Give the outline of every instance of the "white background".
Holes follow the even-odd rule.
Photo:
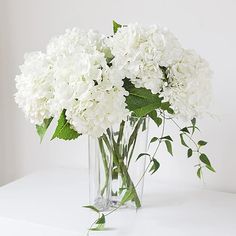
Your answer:
[[[175,34],[186,48],[193,48],[209,61],[214,74],[213,86],[214,90],[214,105],[212,111],[217,118],[206,118],[201,121],[201,137],[209,142],[206,150],[217,172],[216,174],[205,174],[205,187],[223,191],[236,192],[236,175],[235,134],[236,128],[235,89],[236,85],[235,76],[236,34],[235,30],[236,16],[236,1],[232,0],[151,0],[140,1],[136,0],[121,0],[117,1],[107,0],[94,1],[90,0],[0,0],[0,183],[4,184],[37,169],[56,166],[79,167],[87,167],[87,138],[83,137],[73,142],[55,141],[51,142],[49,133],[41,145],[34,128],[24,117],[22,111],[18,109],[14,101],[15,86],[14,77],[19,72],[18,65],[23,64],[23,53],[35,50],[45,50],[46,45],[51,37],[63,33],[66,28],[79,27],[86,29],[93,28],[107,34],[112,34],[112,20],[125,24],[132,22],[137,22],[145,24],[158,24],[166,26]],[[196,176],[196,171],[193,166],[198,160],[187,160],[185,150],[176,144],[174,148],[175,157],[171,158],[162,149],[159,155],[162,169],[151,179],[168,181],[172,184],[201,185]],[[151,134],[158,135],[158,130],[151,126]],[[171,126],[168,131],[175,134],[174,127]]]

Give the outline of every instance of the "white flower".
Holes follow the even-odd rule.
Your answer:
[[[163,74],[160,66],[166,67],[172,65],[180,59],[182,54],[182,49],[179,43],[172,33],[163,28],[160,28],[154,25],[152,26],[144,27],[137,24],[131,24],[127,26],[120,28],[115,35],[109,38],[106,42],[110,48],[113,56],[112,64],[124,72],[124,77],[129,78],[136,87],[144,87],[151,90],[154,93],[158,93],[162,87],[163,81]]]
[[[95,31],[91,30],[87,31],[76,28],[72,28],[74,29],[67,29],[65,33],[66,34],[61,35],[50,40],[50,41],[47,47],[47,54],[54,59],[59,56],[69,55],[77,52],[86,51],[86,52],[93,51],[96,49],[101,50],[103,44],[104,36]]]
[[[32,123],[41,125],[44,119],[52,117],[58,117],[65,108],[67,120],[78,133],[87,134],[98,137],[114,124],[119,123],[130,113],[126,108],[125,97],[129,95],[123,86],[123,79],[128,77],[137,88],[142,87],[149,89],[154,93],[159,93],[165,101],[169,101],[177,116],[189,119],[199,116],[207,110],[210,93],[210,82],[211,72],[206,61],[192,51],[182,49],[176,38],[168,30],[155,26],[144,27],[137,24],[132,24],[125,27],[120,28],[114,36],[108,38],[94,31],[84,31],[76,28],[69,30],[64,34],[51,40],[47,48],[47,53],[35,52],[26,55],[24,64],[20,68],[22,73],[16,77],[17,92],[14,97],[17,103],[23,110]],[[111,65],[106,62],[111,60]]]
[[[34,124],[41,124],[45,118],[50,118],[52,115],[50,107],[50,103],[53,97],[52,76],[51,63],[47,56],[40,52],[34,52],[25,55],[25,60],[24,65],[20,66],[21,74],[16,77],[16,84],[17,92],[15,95],[15,100],[19,107],[23,109],[27,118]]]
[[[118,123],[125,119],[129,112],[125,108],[125,99],[124,95],[128,95],[122,87],[116,87],[111,84],[108,78],[101,82],[97,85],[92,87],[87,93],[82,95],[78,101],[74,100],[72,104],[67,107],[66,115],[68,119],[73,126],[79,133],[88,134],[97,137],[101,136],[105,132],[107,128],[110,128],[113,124]]]
[[[168,82],[163,88],[163,92],[161,94],[165,100],[170,102],[171,105],[174,110],[176,115],[186,120],[192,119],[192,118],[200,116],[207,111],[208,106],[211,99],[211,74],[212,74],[207,62],[194,52],[195,51],[185,50],[182,59],[177,63],[172,66],[167,70]]]
[[[55,93],[55,97],[53,102],[54,106],[54,113],[59,112],[66,108],[66,118],[72,126],[78,133],[87,134],[98,137],[115,123],[119,123],[126,117],[128,113],[125,102],[125,95],[128,95],[122,86],[123,84],[119,71],[112,68],[108,67],[104,53],[98,49],[102,48],[102,43],[103,36],[96,36],[96,40],[89,40],[91,32],[87,32],[74,29],[71,31],[67,31],[66,34],[54,40],[53,47],[51,42],[48,49],[48,53],[54,57],[54,64],[53,68],[55,80],[54,85]],[[99,48],[95,41],[99,42]],[[51,50],[52,47],[56,50]]]

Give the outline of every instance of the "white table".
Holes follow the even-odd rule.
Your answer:
[[[58,169],[54,170],[41,171],[25,177],[12,183],[0,188],[0,236],[86,236],[86,230],[95,218],[94,213],[80,206],[87,205],[88,193],[87,195],[88,184],[87,175],[85,171],[74,169]],[[197,236],[201,235],[228,236],[236,236],[236,195],[228,193],[216,192],[190,188],[171,187],[167,184],[155,183],[155,187],[149,184],[145,191],[143,208],[136,213],[135,210],[123,209],[106,219],[108,228],[105,232],[99,232],[91,233],[91,235],[114,236],[120,235],[125,236],[141,236],[145,235],[152,236]]]

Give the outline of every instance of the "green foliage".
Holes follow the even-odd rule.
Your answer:
[[[191,148],[189,148],[187,152],[187,156],[188,158],[192,156],[193,152]]]
[[[169,135],[167,136],[162,137],[159,139],[163,140],[161,139],[166,140],[173,141],[173,140]]]
[[[139,119],[129,139],[128,144],[128,151],[133,143],[135,145],[139,129],[142,123],[142,119]]]
[[[185,133],[189,133],[189,131],[187,127],[185,127],[180,130],[181,131]]]
[[[192,125],[195,126],[196,124],[196,118],[193,118],[191,121]]]
[[[99,217],[95,223],[96,226],[89,229],[92,231],[100,231],[104,230],[105,225],[106,221],[104,213],[103,215],[102,213],[100,217],[99,215]]]
[[[211,166],[211,164],[206,154],[202,153],[203,154],[200,154],[199,158],[201,161],[202,162],[208,166]]]
[[[166,147],[168,152],[173,156],[172,147],[172,145],[170,141],[169,140],[165,140]]]
[[[150,154],[146,153],[140,153],[137,158],[136,161],[143,156],[149,156],[150,158]]]
[[[129,92],[129,94],[126,98],[126,100],[127,108],[134,113],[137,117],[141,117],[145,116],[154,110],[161,107],[161,104],[162,98],[160,98],[158,94],[153,94],[150,90],[143,88],[135,88],[135,86],[127,79],[124,80],[124,85],[125,89]]]
[[[202,167],[199,167],[197,171],[197,175],[201,180],[202,174]]]
[[[200,140],[198,143],[199,146],[204,146],[208,143],[206,141]]]
[[[149,173],[150,171],[152,175],[153,174],[159,169],[160,165],[160,164],[154,157],[151,162],[152,162],[152,165],[149,171]]]
[[[174,114],[174,112],[172,108],[170,107],[170,103],[169,102],[165,102],[161,104],[161,109],[164,111],[166,111],[170,114]]]
[[[127,202],[134,199],[134,197],[132,189],[128,189],[125,193],[122,199],[121,198],[121,203],[119,204],[123,205]]]
[[[188,147],[188,146],[185,141],[183,137],[184,134],[183,133],[181,134],[180,135],[181,144],[186,147]]]
[[[157,137],[153,137],[150,142],[150,144],[157,141],[159,139]]]
[[[97,208],[92,205],[87,205],[82,207],[90,209],[97,213],[101,212],[97,209]]]
[[[56,129],[51,139],[52,140],[56,138],[62,139],[65,140],[71,140],[75,139],[81,135],[76,131],[71,128],[69,123],[66,119],[66,115],[65,114],[66,110],[64,109],[62,112],[58,121],[58,124]]]
[[[53,119],[53,117],[52,117],[48,119],[44,119],[43,124],[41,125],[36,125],[36,129],[38,134],[40,138],[40,143],[41,143],[46,132]]]
[[[122,25],[117,23],[117,22],[113,20],[113,31],[115,34],[118,30],[118,29],[122,27]]]
[[[156,123],[158,127],[162,124],[162,119],[161,118],[157,116],[157,112],[154,110],[149,113],[148,114],[151,119]]]
[[[188,148],[187,153],[187,157],[190,158],[193,154],[193,152],[197,152],[195,153],[198,154],[200,161],[206,165],[204,166],[200,165],[202,164],[195,165],[198,166],[197,175],[200,178],[202,178],[203,172],[202,174],[202,170],[204,167],[213,172],[215,172],[215,169],[212,167],[210,162],[206,154],[200,152],[201,147],[206,145],[207,143],[206,141],[202,140],[201,140],[196,143],[193,138],[193,135],[196,129],[199,130],[198,126],[197,128],[196,125],[196,118],[193,118],[191,121],[192,126],[185,127],[181,129],[178,125],[174,122],[180,130],[180,136],[181,144],[186,147]],[[185,137],[188,139],[189,143],[189,145],[185,142]],[[194,150],[191,146],[191,144],[194,145],[195,149]],[[189,131],[191,130],[192,129],[191,135]]]
[[[196,118],[194,118],[191,120],[192,126],[192,134],[194,134],[196,126]]]
[[[105,216],[103,213],[100,218],[97,220],[96,224],[105,224]]]
[[[206,168],[213,172],[216,172],[214,168],[212,166],[206,165]]]

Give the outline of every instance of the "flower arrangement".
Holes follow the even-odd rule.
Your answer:
[[[125,161],[125,152],[129,153],[135,145],[139,128],[144,126],[139,119],[149,117],[162,130],[159,137],[153,137],[148,144],[157,145],[153,155],[147,152],[140,153],[135,159],[148,158],[149,162],[142,174],[142,179],[149,170],[153,175],[158,169],[160,164],[156,156],[159,146],[164,143],[169,153],[173,156],[172,145],[173,140],[171,136],[164,133],[164,129],[167,122],[172,122],[178,129],[180,133],[180,142],[187,150],[187,157],[195,156],[200,161],[196,164],[198,177],[201,178],[203,167],[215,172],[206,154],[202,152],[202,147],[208,143],[202,140],[197,141],[193,140],[193,134],[199,129],[196,125],[196,119],[208,112],[211,92],[211,71],[207,62],[193,51],[183,48],[177,39],[169,30],[155,25],[147,26],[136,24],[123,25],[113,22],[114,34],[107,37],[93,30],[85,31],[76,28],[69,30],[64,34],[51,40],[47,47],[46,53],[34,52],[25,55],[25,62],[20,68],[21,74],[16,76],[16,85],[17,91],[15,95],[16,102],[23,111],[28,119],[35,125],[41,141],[53,119],[57,120],[58,124],[52,137],[67,140],[77,139],[80,135],[87,135],[97,138],[105,161],[107,156],[104,152],[104,144],[118,161],[113,163],[112,169],[117,169],[123,180],[122,197],[120,203],[111,212],[117,209],[129,201],[135,202],[135,206],[139,208],[141,204],[136,193],[136,185],[131,181]],[[136,117],[138,121],[134,125],[136,131],[130,135],[127,145],[123,144],[121,153],[121,139],[127,116]],[[98,218],[90,229],[99,230],[103,229],[105,222],[105,217],[111,213],[104,214],[96,206],[90,205],[87,207],[98,213]],[[111,135],[110,128],[116,124],[120,124],[117,139],[113,137],[108,140],[106,135]],[[181,118],[187,125],[181,128],[176,121]]]

